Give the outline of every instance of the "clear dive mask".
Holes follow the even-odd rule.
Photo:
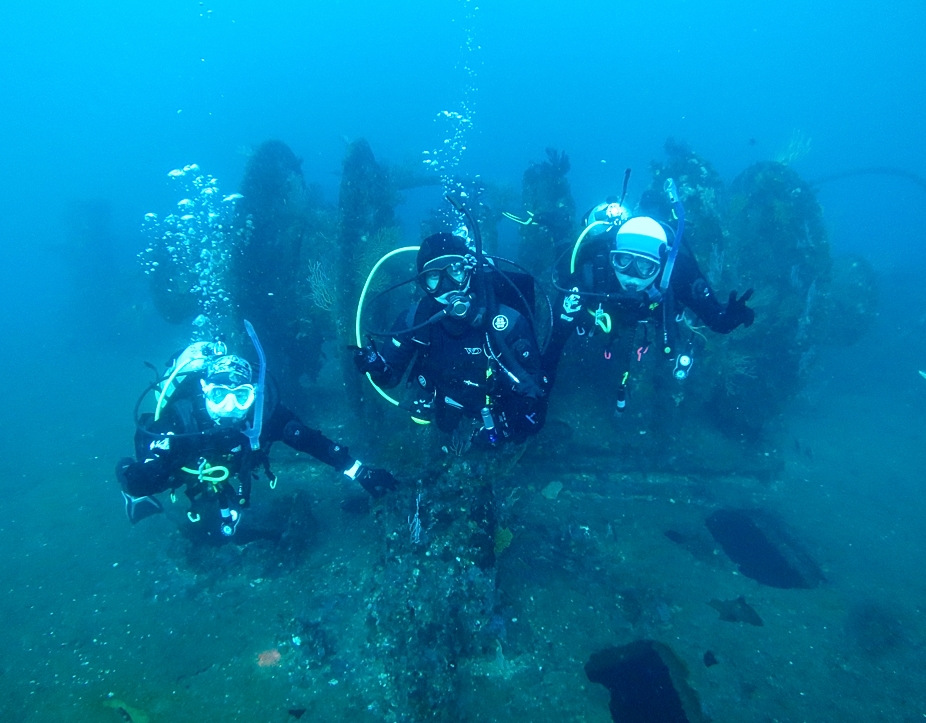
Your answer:
[[[617,274],[641,279],[649,279],[656,276],[661,266],[661,261],[647,255],[643,255],[625,251],[610,251],[610,261]]]
[[[254,385],[246,384],[235,386],[208,383],[201,379],[201,384],[207,411],[212,419],[243,419],[255,401],[256,393]]]

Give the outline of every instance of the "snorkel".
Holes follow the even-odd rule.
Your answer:
[[[673,178],[668,178],[664,185],[664,190],[673,206],[674,213],[678,222],[674,235],[673,242],[669,251],[659,286],[660,291],[664,292],[668,289],[675,261],[680,247],[685,224],[685,212]]]
[[[254,414],[253,422],[244,429],[244,434],[249,438],[251,449],[255,451],[260,448],[260,437],[264,407],[264,396],[266,373],[266,362],[264,352],[258,337],[252,325],[248,320],[244,320],[245,329],[257,353],[259,362],[259,371],[257,384],[255,385]]]

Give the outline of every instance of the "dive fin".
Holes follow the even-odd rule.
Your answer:
[[[122,492],[125,502],[125,506],[126,514],[130,522],[134,525],[139,521],[153,515],[164,512],[164,509],[160,501],[151,496],[134,497],[123,491]]]

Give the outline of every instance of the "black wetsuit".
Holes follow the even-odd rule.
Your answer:
[[[610,321],[610,332],[601,335],[606,337],[606,356],[617,360],[619,376],[625,381],[637,348],[644,349],[652,342],[664,356],[674,357],[679,352],[681,313],[688,308],[711,330],[726,334],[732,330],[726,320],[726,307],[719,302],[691,252],[683,245],[677,254],[668,289],[659,293],[665,263],[648,291],[639,292],[625,291],[621,286],[610,264],[609,254],[614,242],[614,233],[610,232],[587,243],[589,248],[581,250],[579,264],[574,275],[561,274],[557,285],[562,289],[578,289],[578,296],[561,291],[554,307],[554,323],[550,341],[544,353],[543,368],[549,379],[554,380],[566,344],[571,336],[604,332]],[[561,255],[567,260],[571,247]],[[596,325],[596,313],[602,323]]]
[[[435,421],[443,432],[452,432],[463,418],[480,420],[482,408],[489,407],[503,440],[518,442],[540,431],[545,421],[547,384],[542,374],[540,355],[532,326],[517,310],[501,304],[495,314],[488,315],[481,326],[474,327],[468,321],[446,317],[409,334],[402,331],[425,322],[444,307],[430,297],[426,297],[399,316],[393,327],[394,336],[384,344],[381,353],[386,365],[385,371],[370,374],[377,385],[389,389],[399,383],[412,363],[407,385],[414,389],[413,416]]]
[[[273,442],[281,441],[296,450],[310,454],[320,461],[340,471],[350,469],[355,462],[346,447],[329,440],[321,432],[309,428],[290,410],[276,401],[275,385],[268,383],[259,450],[251,450],[250,441],[243,432],[244,421],[228,427],[217,425],[208,414],[200,387],[200,374],[187,376],[170,397],[157,422],[150,413],[142,416],[135,437],[136,461],[120,466],[120,481],[125,492],[134,497],[143,497],[185,486],[194,509],[201,498],[215,497],[221,508],[242,508],[248,506],[252,482],[261,468],[270,476],[268,454]],[[227,469],[227,479],[213,484],[209,480],[223,476]],[[254,412],[253,408],[248,415],[249,424]]]

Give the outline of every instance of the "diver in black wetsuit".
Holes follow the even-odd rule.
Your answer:
[[[417,281],[426,295],[397,318],[389,339],[378,348],[374,343],[355,349],[354,361],[360,372],[368,373],[375,384],[386,389],[396,387],[410,369],[408,384],[414,391],[411,412],[416,421],[435,422],[442,431],[452,433],[462,423],[471,425],[473,443],[489,446],[505,442],[521,442],[541,429],[545,420],[547,383],[541,371],[541,358],[531,321],[510,305],[495,301],[495,293],[505,285],[495,277],[502,273],[485,263],[481,279],[476,256],[462,237],[440,232],[423,240],[417,256]]]
[[[746,304],[753,292],[751,288],[739,297],[732,291],[726,304],[719,302],[691,252],[681,241],[685,213],[672,184],[669,191],[679,223],[676,231],[648,216],[631,217],[616,199],[610,199],[589,211],[583,231],[575,243],[561,248],[553,281],[560,292],[550,341],[544,352],[544,372],[553,381],[565,346],[571,336],[604,336],[606,358],[614,360],[620,384],[617,397],[617,411],[624,410],[632,360],[637,360],[652,347],[672,364],[672,375],[679,380],[685,379],[691,369],[697,324],[691,313],[712,331],[724,334],[753,323],[755,313]]]
[[[183,486],[192,506],[187,514],[192,523],[211,515],[223,537],[233,536],[242,518],[242,510],[249,505],[252,482],[262,468],[273,486],[276,480],[269,468],[269,449],[274,442],[281,441],[296,450],[309,454],[360,484],[376,498],[397,487],[395,479],[385,470],[367,467],[350,455],[347,448],[326,438],[321,432],[309,428],[290,410],[278,402],[275,387],[262,372],[255,384],[250,363],[241,357],[229,354],[223,342],[199,342],[188,347],[175,361],[169,374],[155,386],[157,411],[139,418],[135,439],[136,460],[124,457],[115,468],[131,523],[164,510],[154,494],[170,490],[172,498],[176,490]],[[259,354],[263,358],[256,336],[252,336]]]

